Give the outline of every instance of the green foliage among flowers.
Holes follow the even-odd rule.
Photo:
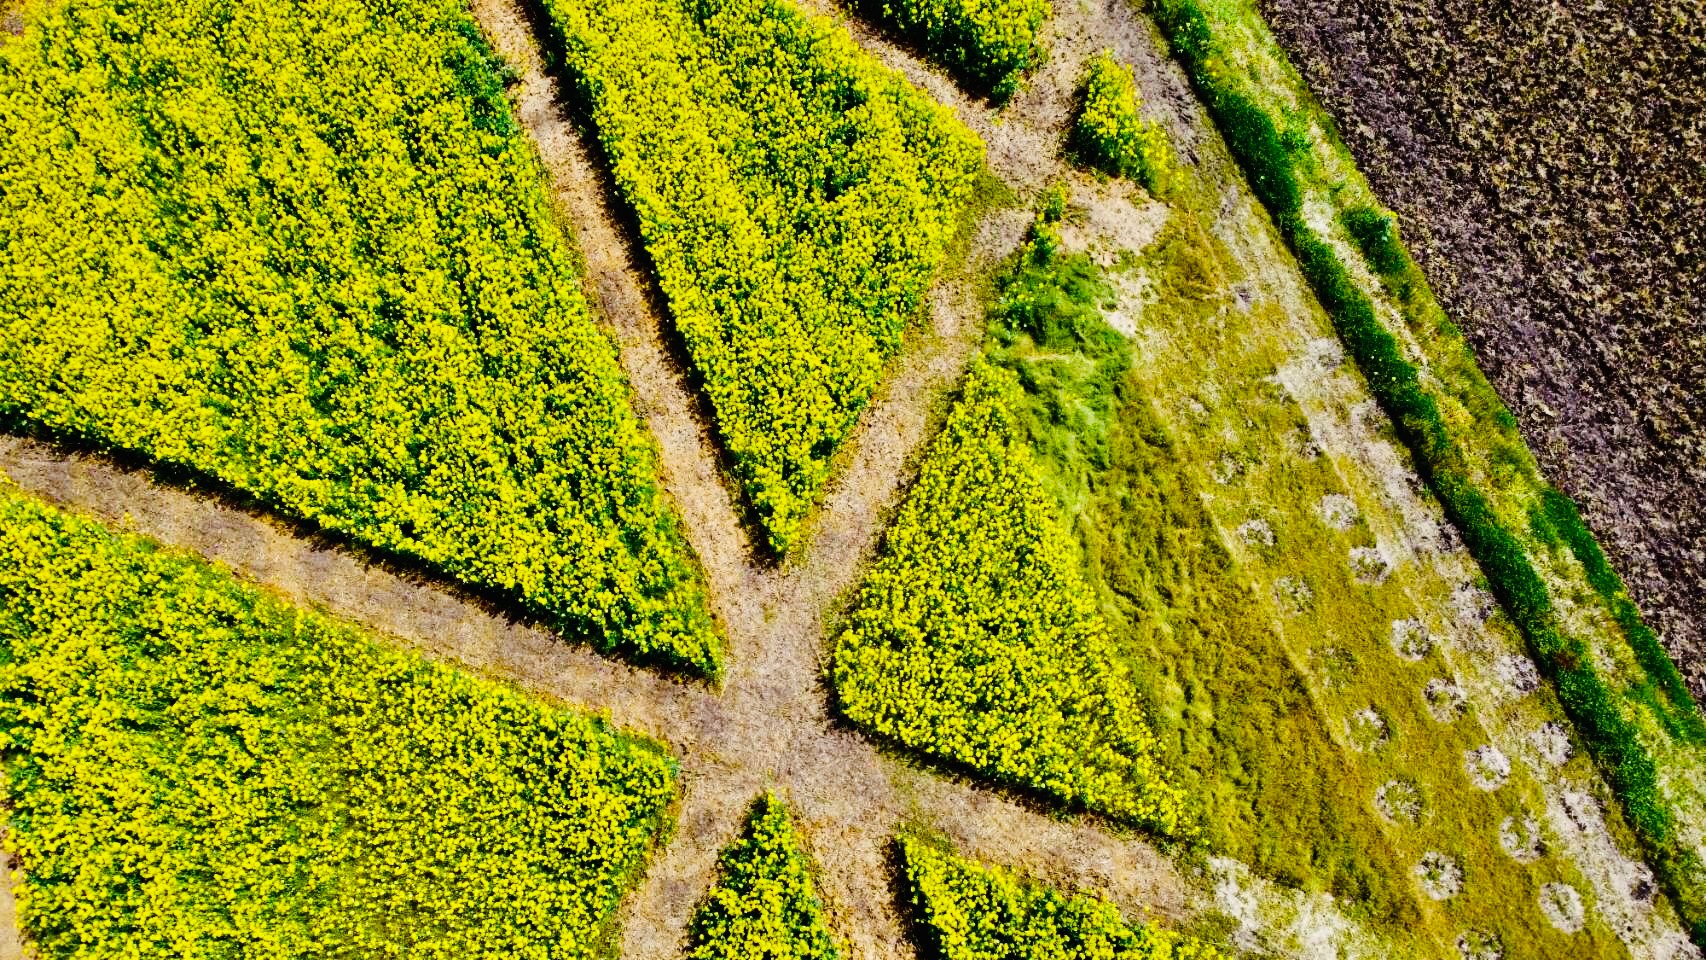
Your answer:
[[[65,0],[32,16],[26,34],[0,46],[0,414],[193,471],[365,543],[439,566],[461,580],[520,600],[554,627],[602,646],[712,674],[719,652],[693,560],[655,483],[655,455],[634,414],[612,344],[588,314],[568,249],[544,201],[541,167],[504,101],[502,75],[460,0],[312,0],[260,4],[218,0]]]
[[[1003,103],[1017,91],[1025,73],[1042,63],[1044,53],[1039,34],[1052,12],[1051,0],[859,0],[872,16],[914,41],[976,93]]]
[[[22,928],[44,960],[363,957],[454,958],[588,958],[604,955],[619,894],[641,867],[674,794],[674,763],[655,745],[616,734],[598,720],[541,706],[505,689],[379,646],[347,627],[272,599],[205,563],[64,513],[0,485],[0,757],[11,847],[22,866],[17,905]]]
[[[1157,123],[1143,119],[1136,84],[1131,68],[1117,62],[1109,51],[1103,51],[1091,59],[1083,87],[1081,108],[1072,132],[1072,148],[1082,162],[1114,176],[1126,177],[1141,183],[1153,194],[1165,190],[1172,159],[1171,148],[1164,129]]]
[[[1129,671],[1117,655],[1052,500],[1041,485],[1012,408],[1017,387],[1011,373],[978,360],[969,374],[962,396],[927,453],[918,478],[889,531],[882,555],[870,570],[836,645],[833,677],[841,711],[854,722],[882,737],[991,777],[1169,834],[1190,834],[1178,792],[1166,780]]]
[[[697,910],[690,927],[688,960],[835,960],[840,955],[822,914],[822,906],[815,892],[810,863],[801,847],[783,804],[768,791],[755,802],[743,836],[724,850],[719,862],[721,877]]]
[[[620,190],[637,215],[640,233],[747,497],[773,549],[785,553],[821,490],[831,458],[869,399],[940,263],[981,163],[982,145],[947,112],[861,52],[840,27],[799,13],[782,0],[544,0],[568,71],[588,107]]]
[[[1226,955],[1206,943],[1149,925],[1126,923],[1112,904],[1094,897],[1065,895],[1001,868],[993,868],[960,858],[929,841],[903,835],[899,840],[910,899],[926,939],[925,954],[938,960],[1220,960]]]

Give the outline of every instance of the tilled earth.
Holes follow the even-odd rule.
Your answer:
[[[1411,245],[1449,312],[1469,334],[1484,368],[1516,415],[1550,478],[1582,501],[1587,518],[1684,670],[1698,699],[1706,695],[1706,252],[1706,4],[1696,0],[1556,0],[1548,3],[1475,0],[1259,0],[1275,31],[1334,118],[1376,191],[1402,217]]]

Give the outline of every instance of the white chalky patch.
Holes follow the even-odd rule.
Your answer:
[[[1276,544],[1276,535],[1270,523],[1266,519],[1256,518],[1245,522],[1237,528],[1238,535],[1245,544],[1253,546],[1272,547]]]
[[[1356,547],[1349,550],[1348,564],[1355,581],[1365,585],[1377,585],[1384,582],[1390,576],[1391,564],[1377,547]]]
[[[1454,589],[1452,603],[1458,621],[1468,627],[1475,628],[1482,626],[1491,615],[1495,607],[1495,602],[1490,593],[1471,584],[1464,583]]]
[[[1463,877],[1462,869],[1451,857],[1437,851],[1429,851],[1422,856],[1414,871],[1420,885],[1427,896],[1436,901],[1447,900],[1461,892]]]
[[[1504,685],[1516,696],[1526,695],[1538,688],[1540,681],[1538,668],[1532,660],[1525,656],[1514,654],[1499,658],[1494,665],[1495,674]]]
[[[1213,477],[1219,485],[1229,485],[1244,472],[1242,464],[1231,456],[1223,456],[1212,469]]]
[[[1460,935],[1457,941],[1457,948],[1464,960],[1503,960],[1503,952],[1502,943],[1496,934],[1481,931],[1471,930]]]
[[[1360,511],[1354,499],[1343,493],[1330,493],[1323,496],[1318,505],[1318,513],[1323,523],[1331,528],[1343,531],[1351,529],[1360,517]]]
[[[1532,816],[1525,814],[1519,817],[1514,815],[1506,817],[1500,826],[1499,835],[1500,847],[1517,862],[1531,862],[1546,852],[1538,821]]]
[[[1432,640],[1426,625],[1419,620],[1409,619],[1402,619],[1391,622],[1391,644],[1394,651],[1400,658],[1411,661],[1418,661],[1424,658],[1432,649]]]
[[[1287,576],[1276,579],[1273,589],[1276,601],[1282,610],[1291,614],[1303,613],[1309,606],[1313,598],[1313,591],[1300,577]]]
[[[1389,736],[1389,728],[1385,719],[1371,706],[1353,713],[1347,721],[1350,742],[1359,750],[1366,752],[1376,749],[1385,743]]]
[[[1413,825],[1419,822],[1422,810],[1423,802],[1419,788],[1412,782],[1401,779],[1394,779],[1378,788],[1375,797],[1375,805],[1378,811],[1389,820]]]
[[[1467,696],[1463,688],[1453,681],[1445,678],[1434,678],[1427,683],[1424,689],[1424,696],[1430,713],[1437,722],[1448,723],[1460,717],[1467,706]]]
[[[1529,734],[1529,741],[1543,760],[1554,767],[1561,766],[1573,756],[1573,748],[1568,733],[1562,725],[1555,722],[1547,722]]]
[[[1584,832],[1592,830],[1602,819],[1599,801],[1589,793],[1575,790],[1567,790],[1562,793],[1561,804],[1567,817],[1576,830]]]
[[[1509,758],[1494,746],[1488,745],[1467,751],[1464,755],[1465,770],[1473,784],[1479,789],[1491,791],[1500,788],[1508,779],[1511,768]]]
[[[1585,909],[1580,893],[1572,886],[1562,883],[1547,883],[1540,888],[1539,903],[1541,911],[1555,928],[1566,933],[1577,933],[1583,928],[1585,921]]]
[[[1325,372],[1343,365],[1346,357],[1345,349],[1341,341],[1335,337],[1314,338],[1307,344],[1305,350],[1309,361]]]

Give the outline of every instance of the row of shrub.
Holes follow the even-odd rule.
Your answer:
[[[823,907],[815,891],[812,866],[799,841],[784,805],[768,790],[755,801],[741,837],[724,850],[719,859],[719,879],[696,910],[689,927],[687,960],[836,960],[841,954],[823,916]]]
[[[1039,34],[1052,12],[1051,0],[856,0],[855,5],[867,16],[898,31],[947,68],[973,92],[999,103],[1007,100],[1017,91],[1025,73],[1041,64],[1044,54]]]
[[[1617,796],[1697,942],[1706,940],[1706,885],[1698,855],[1678,842],[1673,812],[1659,795],[1655,760],[1624,713],[1620,697],[1596,667],[1593,653],[1581,639],[1561,630],[1549,591],[1526,548],[1473,482],[1465,454],[1396,337],[1381,323],[1369,298],[1330,245],[1302,219],[1302,191],[1292,157],[1269,114],[1233,86],[1239,70],[1222,55],[1209,18],[1194,0],[1151,0],[1156,19],[1209,108],[1233,154],[1296,256],[1305,276],[1450,519],[1460,531],[1504,609],[1518,627]],[[1392,228],[1355,213],[1346,227],[1359,244],[1368,247],[1371,268],[1390,271],[1395,263],[1407,260]],[[1590,564],[1593,554],[1575,545],[1592,539],[1572,509],[1552,508],[1570,531],[1562,535]]]
[[[1154,195],[1165,191],[1173,154],[1165,131],[1158,123],[1144,119],[1132,69],[1116,61],[1106,49],[1091,59],[1080,93],[1081,100],[1068,146],[1080,162],[1113,176],[1126,177],[1141,184]]]
[[[45,960],[118,956],[165,960],[222,957],[588,958],[602,954],[617,903],[657,837],[674,794],[674,763],[658,746],[614,733],[600,720],[541,706],[510,691],[375,645],[348,627],[273,600],[205,563],[44,505],[0,482],[0,790],[8,816],[8,844],[22,870],[16,881],[20,927]]]
[[[655,454],[632,408],[613,344],[588,312],[569,250],[546,204],[539,164],[503,96],[503,76],[460,0],[331,1],[235,5],[219,0],[66,0],[33,14],[26,34],[0,46],[0,420],[148,456],[385,551],[417,559],[522,603],[557,629],[606,647],[711,675],[720,656],[696,566],[657,484]]]
[[[982,145],[947,112],[859,50],[840,26],[799,14],[784,0],[545,0],[567,72],[589,110],[619,189],[638,217],[640,234],[757,521],[775,552],[786,552],[825,483],[831,458],[870,398],[941,262],[981,164]]]
[[[922,936],[922,954],[932,960],[1217,960],[1225,954],[1204,942],[1148,924],[1128,924],[1110,902],[1090,896],[1068,896],[1000,867],[990,867],[955,856],[938,843],[904,834],[897,839],[907,891]]]
[[[1171,834],[1190,834],[1179,793],[1166,782],[1131,676],[1117,657],[1053,502],[1040,483],[1011,407],[1017,386],[1010,373],[978,360],[968,375],[961,395],[935,440],[836,641],[832,677],[841,712],[856,724],[881,737],[1014,786]]]

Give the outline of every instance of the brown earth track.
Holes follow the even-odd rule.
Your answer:
[[[1697,698],[1706,697],[1706,347],[1706,47],[1706,6],[1695,0],[1644,0],[1634,3],[1492,4],[1462,0],[1260,0],[1277,35],[1328,109],[1378,195],[1402,215],[1413,249],[1449,312],[1466,330],[1487,373],[1514,412],[1549,477],[1582,502],[1585,515],[1687,676]]]

